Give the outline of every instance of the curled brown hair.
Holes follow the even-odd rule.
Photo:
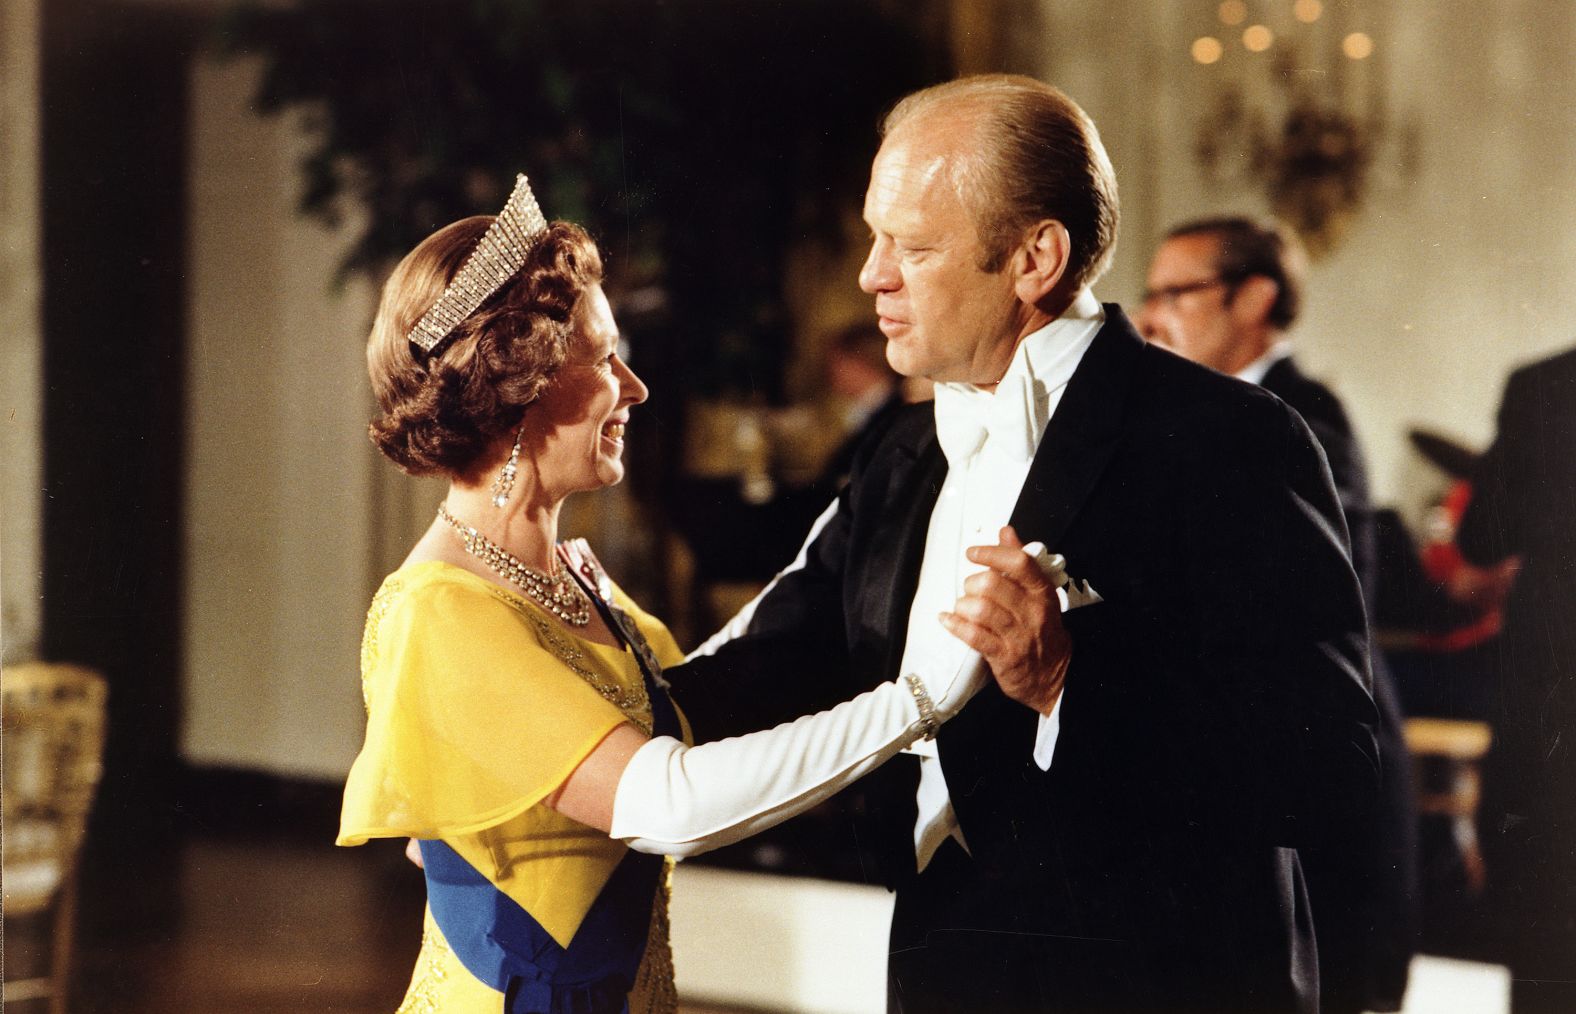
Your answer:
[[[493,216],[472,216],[436,231],[404,258],[387,280],[367,347],[368,372],[380,411],[369,427],[370,436],[381,452],[410,475],[469,476],[490,443],[518,426],[526,407],[536,398],[564,360],[571,332],[571,319],[587,287],[602,280],[602,262],[596,246],[581,227],[556,221],[532,248],[522,269],[430,353],[426,354],[407,340],[411,329],[440,296],[493,220]]]

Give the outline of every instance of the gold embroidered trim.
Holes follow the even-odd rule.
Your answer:
[[[521,610],[535,628],[542,643],[601,696],[615,706],[634,724],[649,736],[653,731],[653,720],[651,706],[643,680],[631,687],[601,674],[589,667],[583,650],[550,622],[533,611]],[[500,597],[508,593],[499,591]]]
[[[424,929],[421,949],[417,965],[418,970],[404,999],[395,1014],[440,1014],[440,992],[449,972],[443,960],[449,955],[449,949],[445,941],[428,929]]]
[[[674,859],[666,856],[654,899],[646,949],[628,1000],[631,1014],[676,1014],[678,1003],[670,938],[669,907]]]
[[[364,709],[370,714],[370,674],[376,658],[381,623],[397,597],[404,589],[404,578],[393,576],[386,580],[375,596],[369,608],[361,648],[360,661],[361,684]]]
[[[634,724],[649,736],[653,731],[652,710],[643,679],[632,687],[598,673],[587,665],[586,655],[577,644],[534,610],[521,607],[519,598],[503,588],[489,587],[488,592],[526,617],[535,629],[541,642],[572,671],[617,708]],[[360,661],[363,707],[370,713],[370,676],[376,657],[381,623],[406,585],[403,577],[391,576],[381,587],[370,606],[362,643]]]

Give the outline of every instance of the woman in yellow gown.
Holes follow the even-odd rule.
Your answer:
[[[408,255],[388,280],[368,347],[369,370],[381,412],[370,429],[379,449],[408,474],[447,476],[451,485],[438,517],[372,600],[360,662],[367,721],[365,744],[348,778],[338,843],[355,846],[375,837],[417,838],[429,889],[423,945],[402,1012],[669,1012],[676,1006],[666,925],[666,859],[726,844],[807,808],[899,751],[955,713],[985,677],[967,651],[820,714],[762,733],[693,747],[660,673],[682,657],[670,633],[615,588],[584,543],[559,545],[556,519],[565,496],[620,481],[624,428],[647,389],[618,356],[618,332],[600,285],[601,260],[590,238],[574,224],[544,221],[523,175],[501,214],[466,219],[439,230]]]

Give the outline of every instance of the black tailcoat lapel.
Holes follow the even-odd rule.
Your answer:
[[[1132,366],[1144,343],[1117,305],[1106,304],[1107,319],[1078,366],[1038,448],[1010,522],[1024,541],[1043,541],[1054,553],[1066,530],[1086,500],[1120,442],[1130,386],[1136,372]]]
[[[897,676],[905,651],[908,622],[923,557],[930,517],[948,469],[935,435],[933,414],[899,426],[882,461],[890,462],[886,476],[872,475],[857,486],[861,502],[852,506],[858,522],[851,538],[850,572],[861,576],[844,586],[850,666],[864,690]],[[913,831],[917,815],[918,758],[901,754],[866,777],[864,784],[868,819],[862,832],[882,866],[882,878],[889,886],[911,881],[915,874]]]
[[[906,644],[907,628],[928,534],[929,521],[948,468],[931,429],[929,437],[908,459],[906,466],[894,472],[889,488],[889,509],[903,514],[902,524],[889,528],[878,537],[878,542],[890,542],[890,546],[878,545],[875,558],[892,562],[892,569],[883,582],[890,590],[882,625],[887,634],[885,638],[886,656],[879,671],[883,674],[895,673],[901,663]]]
[[[1107,318],[1074,373],[1040,443],[1010,520],[1021,540],[1044,542],[1054,553],[1122,440],[1135,358],[1143,351],[1143,341],[1116,305],[1105,304]],[[952,802],[967,840],[970,820],[982,798],[977,791],[993,769],[1030,762],[1039,720],[1033,711],[1004,696],[993,682],[939,732],[940,754]]]

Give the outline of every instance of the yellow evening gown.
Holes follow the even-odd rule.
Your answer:
[[[338,845],[358,845],[374,837],[420,838],[429,890],[422,949],[401,1012],[513,1014],[538,1010],[673,1011],[675,1004],[666,915],[670,861],[637,853],[542,804],[608,733],[624,721],[688,740],[688,730],[661,688],[643,676],[634,652],[579,639],[528,600],[461,568],[437,561],[408,565],[387,578],[373,600],[364,634],[361,665],[367,720],[366,740],[347,780]],[[674,665],[683,656],[667,629],[601,577],[603,590],[643,637],[659,664]]]

